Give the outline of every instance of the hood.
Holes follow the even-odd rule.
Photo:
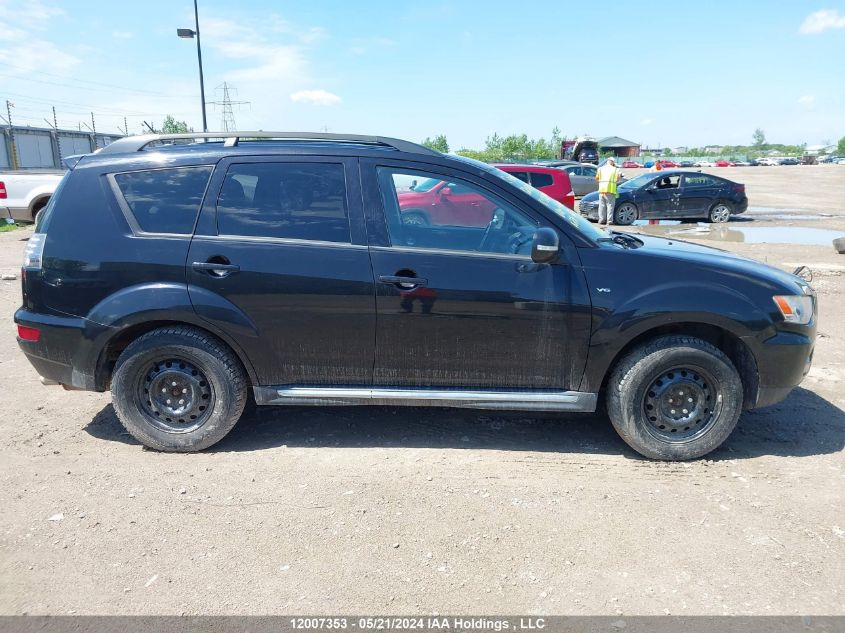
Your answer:
[[[581,200],[583,204],[583,202],[597,202],[599,198],[599,194],[596,190],[583,196]]]
[[[645,244],[635,251],[655,257],[667,259],[666,267],[678,262],[683,262],[704,270],[704,268],[734,276],[738,276],[749,281],[757,280],[782,289],[786,292],[801,294],[801,287],[805,282],[795,275],[761,262],[720,249],[675,239],[657,237],[639,233],[635,236]]]

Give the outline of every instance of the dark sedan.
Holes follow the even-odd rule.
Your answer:
[[[715,223],[727,222],[731,215],[745,212],[748,204],[744,185],[721,177],[698,172],[664,171],[640,175],[619,185],[614,214],[614,224],[628,225],[639,219],[673,219],[702,218]],[[580,202],[580,214],[592,220],[598,220],[598,192],[585,195]]]

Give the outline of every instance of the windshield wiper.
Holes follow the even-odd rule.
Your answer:
[[[598,238],[598,241],[611,242],[621,245],[627,248],[638,248],[644,245],[643,241],[630,234],[613,230],[608,232],[611,234],[607,237]]]

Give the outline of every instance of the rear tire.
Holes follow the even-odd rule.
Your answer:
[[[414,226],[429,226],[430,222],[428,216],[424,213],[420,211],[411,211],[407,212],[401,212],[402,224]]]
[[[247,377],[238,359],[225,344],[202,330],[185,326],[170,326],[151,331],[132,342],[118,358],[112,378],[112,399],[118,417],[128,432],[146,447],[165,452],[194,452],[210,447],[225,437],[241,417],[247,398]]]
[[[700,339],[683,336],[663,336],[633,350],[620,361],[611,374],[607,389],[607,410],[613,426],[624,441],[641,455],[658,460],[687,460],[701,457],[721,445],[735,428],[742,409],[743,386],[738,372],[726,355],[714,346]]]
[[[719,202],[710,209],[709,216],[709,221],[712,223],[725,223],[729,221],[732,213],[732,207],[727,203]]]

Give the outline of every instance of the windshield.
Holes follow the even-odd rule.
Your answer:
[[[525,193],[564,220],[569,224],[580,231],[589,238],[596,240],[606,236],[604,232],[600,230],[587,220],[561,203],[551,198],[541,191],[505,172],[475,160],[459,157],[460,159],[481,167],[490,173],[505,181],[512,186]]]
[[[645,185],[652,180],[655,176],[652,174],[643,174],[619,184],[618,189],[637,189]]]

